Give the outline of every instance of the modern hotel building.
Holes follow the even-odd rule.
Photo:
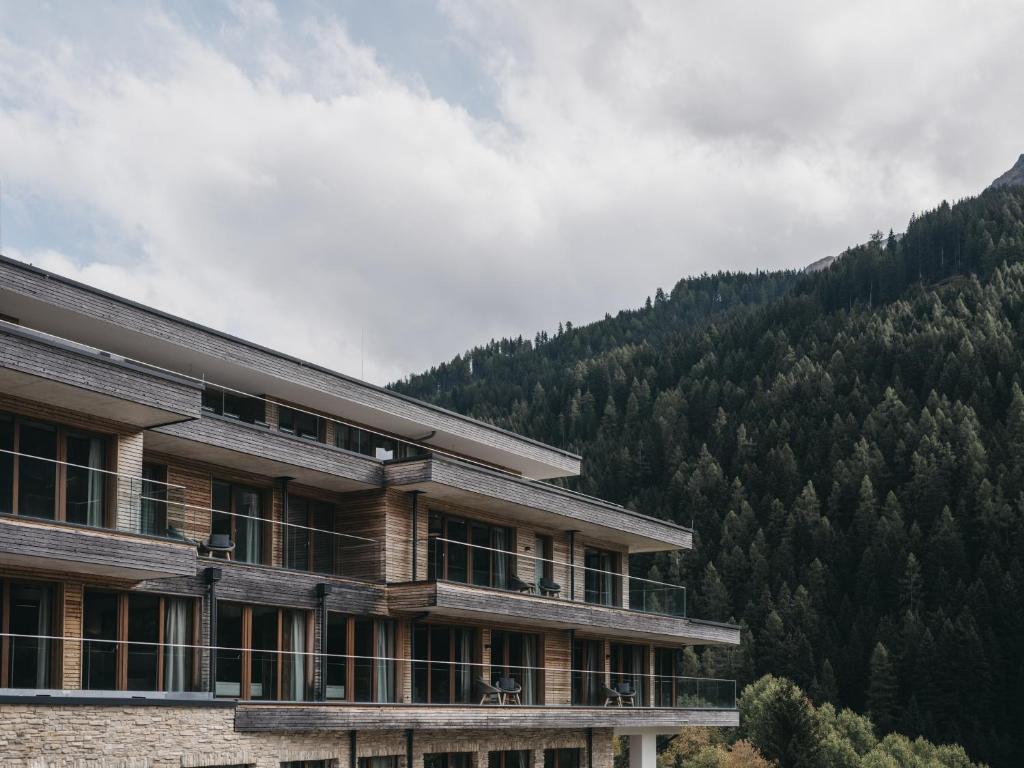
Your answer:
[[[631,576],[630,555],[691,548],[692,531],[546,482],[580,473],[580,457],[16,262],[0,258],[0,765],[118,768],[233,766],[339,768],[612,768],[614,736],[627,735],[634,767],[653,768],[655,737],[689,725],[736,726],[735,684],[682,676],[683,646],[739,643],[739,628],[688,617],[684,589]]]

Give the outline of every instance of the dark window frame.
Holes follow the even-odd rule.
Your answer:
[[[584,546],[584,603],[614,607],[623,607],[623,597],[622,552],[590,546]],[[607,558],[609,567],[603,567],[600,562]],[[612,581],[608,591],[606,580]],[[594,558],[599,561],[595,564],[591,564]]]
[[[12,432],[11,454],[0,454],[0,461],[9,461],[11,482],[9,511],[3,508],[6,500],[0,498],[0,512],[36,520],[78,524],[68,519],[67,510],[69,471],[67,460],[68,455],[67,442],[69,437],[99,438],[103,447],[103,466],[93,469],[103,476],[102,529],[114,528],[116,513],[114,506],[116,478],[111,472],[114,453],[113,435],[7,412],[0,412],[0,419],[10,423]],[[20,510],[20,486],[21,462],[26,459],[32,461],[32,455],[21,456],[21,430],[25,426],[53,431],[56,448],[55,457],[40,457],[36,460],[53,466],[54,497],[52,516],[44,517],[29,515]]]
[[[480,677],[481,647],[480,629],[463,625],[422,623],[418,622],[412,625],[410,644],[412,663],[412,702],[417,703],[448,704],[473,704],[475,682]],[[434,657],[434,634],[431,630],[442,629],[448,631],[447,648],[448,657],[443,663],[447,670],[449,699],[433,701],[433,685],[434,667],[439,664]],[[456,657],[456,632],[464,632],[468,630],[472,645],[469,664],[471,669],[469,690],[464,692],[463,699],[458,701],[456,679],[460,665],[455,663]],[[425,668],[426,675],[424,688],[426,695],[424,699],[416,696],[416,669],[421,666]],[[417,635],[424,632],[427,642],[426,655],[418,657]]]
[[[512,636],[518,636],[524,639],[529,637],[533,637],[536,655],[535,668],[530,673],[536,676],[534,682],[536,701],[531,705],[543,705],[545,701],[546,678],[544,664],[545,652],[544,633],[540,632],[535,633],[515,630],[497,630],[491,629],[491,654],[490,663],[492,680],[500,673],[518,680],[521,686],[524,681],[522,677],[526,674],[521,665],[511,666]],[[527,703],[524,697],[523,704]]]
[[[270,515],[272,504],[272,490],[254,485],[213,477],[211,484],[211,533],[217,526],[217,513],[227,516],[230,537],[235,546],[233,559],[239,562],[268,566],[273,565],[272,521]],[[238,498],[241,493],[255,493],[259,500],[259,521],[260,538],[258,558],[254,560],[238,560],[239,548],[238,523],[241,516],[238,510]],[[216,508],[217,484],[228,487],[230,509],[224,510]],[[248,516],[244,516],[249,524],[257,524]]]
[[[10,637],[10,629],[12,608],[11,603],[12,587],[37,587],[51,590],[50,623],[52,636],[62,636],[61,626],[63,598],[63,585],[56,582],[2,578],[0,582],[0,645],[0,688],[10,687],[12,645],[14,638]],[[46,688],[62,688],[57,683],[62,680],[63,644],[62,640],[57,639],[51,641],[48,677]]]
[[[189,600],[192,605],[190,644],[197,647],[200,643],[201,615],[201,600],[192,596],[141,592],[127,592],[115,590],[86,588],[83,593],[82,611],[83,623],[82,677],[81,682],[83,690],[114,690],[118,691],[137,690],[128,688],[128,655],[131,644],[129,637],[130,609],[130,597],[137,596],[159,599],[158,639],[156,649],[156,671],[157,685],[154,691],[161,692],[166,690],[165,679],[165,665],[164,622],[167,599]],[[90,639],[85,636],[86,603],[90,594],[112,595],[116,599],[115,674],[115,688],[91,689],[88,684],[86,669],[86,645]],[[191,654],[191,672],[185,692],[197,691],[200,687],[202,654],[194,647]],[[105,646],[110,642],[95,638]]]
[[[459,515],[453,515],[437,510],[428,510],[428,576],[431,580],[448,581],[474,586],[508,590],[518,569],[517,546],[517,530],[513,527],[499,525]],[[453,551],[457,552],[460,547],[465,550],[465,580],[453,578],[450,567]],[[478,584],[475,577],[479,558],[487,558],[488,584]],[[473,545],[474,531],[482,528],[488,532],[489,549],[480,549]],[[457,542],[450,534],[452,523],[465,526],[466,543]],[[503,585],[497,583],[497,561],[500,556],[506,559],[505,578],[507,582]],[[506,538],[504,554],[495,551],[494,534],[498,531],[504,531]],[[435,524],[440,521],[440,528]]]
[[[378,666],[382,661],[376,655],[379,639],[379,633],[384,630],[385,625],[389,625],[392,633],[393,645],[397,649],[401,641],[399,634],[401,625],[394,619],[352,615],[334,611],[328,611],[328,618],[321,643],[321,648],[326,648],[331,641],[330,622],[331,617],[343,622],[344,637],[342,654],[344,659],[345,692],[343,697],[324,696],[326,700],[356,703],[395,703],[403,687],[402,672],[401,665],[393,661],[386,662],[392,665],[390,701],[378,700],[376,681]],[[371,631],[370,646],[373,652],[370,661],[370,698],[356,697],[356,664],[359,660],[355,658],[356,636],[356,622],[371,622]],[[327,657],[321,655],[321,674],[325,674],[326,661]],[[326,693],[327,682],[325,678],[324,687]]]

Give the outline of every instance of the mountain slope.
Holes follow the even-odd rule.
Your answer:
[[[694,672],[749,680],[764,672],[787,675],[822,699],[870,712],[881,727],[964,744],[973,758],[1008,766],[1024,749],[1024,643],[1024,393],[1024,188],[1008,185],[913,218],[902,238],[876,236],[816,274],[712,275],[681,283],[650,306],[534,343],[505,341],[476,350],[394,387],[581,452],[586,466],[579,488],[697,528],[697,548],[684,558],[664,557],[651,564],[655,576],[689,584],[693,616],[742,619],[750,629],[743,649],[691,657]]]

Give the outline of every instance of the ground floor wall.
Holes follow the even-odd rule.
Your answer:
[[[332,768],[351,768],[352,733],[239,733],[234,730],[234,708],[225,707],[190,706],[38,705],[0,704],[0,768],[213,768],[247,766],[254,768],[279,768],[283,761],[332,760]],[[490,750],[532,750],[532,768],[544,768],[544,749],[580,748],[580,768],[612,768],[612,733],[609,729],[581,730],[512,730],[486,731],[412,731],[413,766],[407,766],[407,731],[360,731],[355,734],[356,757],[397,756],[400,768],[422,768],[425,753],[470,752],[470,768],[487,768]],[[587,755],[588,735],[593,755]]]

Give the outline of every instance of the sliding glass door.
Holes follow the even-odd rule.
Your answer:
[[[0,638],[0,657],[5,661],[0,668],[0,688],[41,689],[59,687],[55,672],[58,667],[60,641],[56,640],[55,611],[58,592],[55,585],[14,582],[2,582],[0,586],[0,626],[4,634]]]

